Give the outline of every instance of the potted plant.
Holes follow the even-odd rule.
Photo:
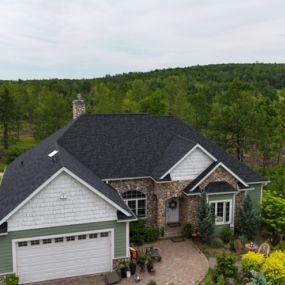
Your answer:
[[[133,275],[136,273],[136,263],[135,263],[131,261],[129,265],[130,271],[132,276]]]
[[[153,260],[150,256],[147,260],[147,269],[149,273],[153,272],[154,267]]]
[[[123,262],[119,264],[120,274],[121,274],[121,278],[126,278],[127,276],[128,264],[125,262]]]
[[[142,272],[146,271],[145,270],[145,265],[146,257],[144,255],[140,255],[138,258],[137,264],[139,265],[141,273]]]

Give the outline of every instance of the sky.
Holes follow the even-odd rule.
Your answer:
[[[256,62],[285,63],[285,0],[115,0],[0,0],[0,79],[81,78],[91,78],[117,74],[125,72],[146,71],[165,68],[222,63],[251,63]]]

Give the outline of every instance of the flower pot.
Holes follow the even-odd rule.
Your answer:
[[[121,268],[120,270],[121,278],[126,278],[127,276],[127,268]]]

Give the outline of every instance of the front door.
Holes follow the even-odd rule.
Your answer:
[[[167,223],[178,223],[179,221],[179,198],[172,198],[167,202],[166,206],[167,218]]]

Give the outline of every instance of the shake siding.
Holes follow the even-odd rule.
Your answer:
[[[117,221],[107,221],[109,222],[104,222],[84,224],[72,225],[67,226],[46,228],[30,230],[11,232],[6,236],[0,236],[0,273],[8,273],[13,271],[12,252],[12,240],[17,239],[35,237],[53,235],[58,235],[63,234],[90,231],[95,230],[114,229],[114,258],[122,257],[126,257],[126,223],[117,223]]]
[[[189,155],[179,164],[171,171],[170,175],[172,180],[190,180],[194,179],[213,162],[211,158],[202,151],[201,150],[197,148]]]

